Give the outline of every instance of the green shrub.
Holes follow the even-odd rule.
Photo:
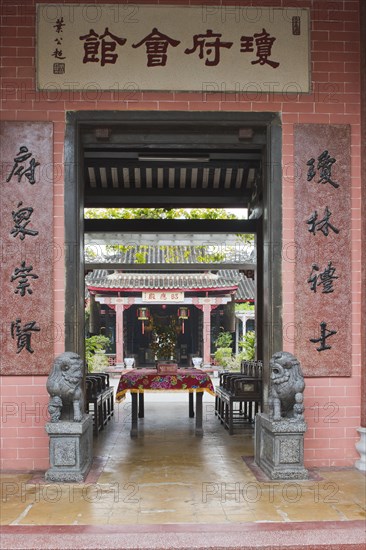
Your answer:
[[[85,339],[85,357],[88,369],[91,373],[94,370],[105,368],[108,364],[108,358],[104,355],[100,353],[98,354],[98,358],[96,360],[96,354],[99,352],[102,352],[107,350],[110,344],[110,340],[108,337],[101,335],[95,335]]]
[[[215,345],[217,349],[222,348],[229,348],[231,349],[233,342],[233,338],[231,333],[224,331],[220,333],[215,341]]]
[[[232,354],[232,349],[229,347],[223,347],[217,349],[214,356],[215,357],[215,361],[217,362],[219,366],[226,368],[229,361],[230,361]]]
[[[239,345],[242,351],[241,353],[243,361],[244,360],[254,360],[255,358],[255,332],[253,331],[248,331],[243,337]]]

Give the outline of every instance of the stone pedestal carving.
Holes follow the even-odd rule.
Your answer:
[[[50,417],[50,422],[46,424],[46,430],[50,439],[49,444],[51,468],[46,472],[45,477],[47,481],[62,482],[83,482],[90,469],[93,453],[93,418],[85,413],[85,402],[82,384],[84,373],[84,365],[80,356],[73,352],[64,352],[55,359],[47,381],[47,390],[50,395],[48,409]]]
[[[92,453],[93,439],[93,421],[91,416],[85,415],[80,422],[64,421],[46,423],[46,430],[49,435],[50,440],[49,445],[51,466],[44,476],[47,481],[60,482],[80,482],[84,481],[91,467],[93,452]]]
[[[306,429],[306,423],[297,421],[295,422],[289,419],[285,419],[278,421],[270,420],[267,415],[261,413],[256,416],[255,435],[255,459],[256,463],[271,480],[285,480],[290,479],[299,480],[308,478],[308,472],[304,467],[304,446],[303,442]]]
[[[274,354],[270,361],[270,380],[268,406],[268,414],[261,413],[256,415],[255,436],[255,462],[267,475],[271,480],[301,479],[308,479],[308,473],[304,466],[304,434],[307,428],[304,418],[303,392],[305,385],[299,361],[291,353],[283,351]]]

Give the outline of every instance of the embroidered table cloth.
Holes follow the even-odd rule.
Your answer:
[[[117,390],[116,396],[116,400],[120,401],[124,399],[128,390],[132,393],[143,393],[146,391],[167,391],[171,390],[191,392],[207,392],[215,396],[214,388],[210,376],[205,372],[200,369],[178,369],[177,373],[165,374],[158,374],[155,369],[133,369],[122,373]]]

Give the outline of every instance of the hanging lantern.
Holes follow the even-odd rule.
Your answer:
[[[189,317],[189,312],[190,314],[188,307],[184,306],[178,308],[178,317],[182,322],[182,334],[184,334],[184,321],[188,319]]]
[[[145,320],[149,320],[150,314],[149,309],[146,307],[140,307],[142,308],[138,308],[137,312],[138,320],[145,321]]]
[[[150,312],[148,308],[144,307],[141,307],[137,309],[137,316],[138,320],[142,321],[142,334],[144,334],[145,330],[145,321],[148,321],[150,317]]]
[[[178,308],[178,315],[179,319],[188,319],[189,317],[189,312],[188,307],[183,306],[183,307]]]

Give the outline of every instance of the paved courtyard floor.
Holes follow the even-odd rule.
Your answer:
[[[365,474],[353,469],[311,469],[311,479],[304,481],[273,482],[257,474],[251,463],[253,452],[253,430],[251,426],[237,427],[233,436],[229,436],[214,414],[214,398],[205,393],[203,401],[204,436],[200,439],[194,435],[194,419],[188,417],[188,394],[176,393],[148,393],[145,397],[145,418],[139,421],[139,438],[130,439],[131,404],[129,399],[117,405],[114,419],[95,440],[93,468],[84,484],[50,484],[44,482],[44,472],[30,473],[2,473],[1,478],[2,496],[0,514],[1,525],[0,548],[202,548],[361,548],[364,541],[366,510]],[[60,546],[56,534],[62,534]]]

